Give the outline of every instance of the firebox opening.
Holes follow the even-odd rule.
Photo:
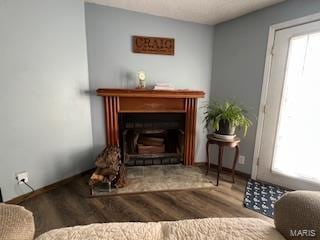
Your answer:
[[[167,164],[175,164],[183,162],[184,144],[184,137],[185,117],[184,113],[123,113],[119,116],[121,139],[121,143],[122,157],[125,164],[129,166],[140,165]]]

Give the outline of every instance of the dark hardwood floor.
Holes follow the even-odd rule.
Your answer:
[[[87,185],[89,174],[75,178],[70,182],[53,190],[47,192],[26,200],[21,205],[33,212],[35,220],[36,230],[36,236],[49,230],[57,228],[94,223],[136,221],[167,221],[196,218],[215,217],[257,217],[272,223],[273,220],[243,207],[243,197],[246,180],[237,178],[236,184],[232,184],[224,180],[220,181],[220,185],[211,189],[186,190],[180,191],[158,192],[92,198],[89,194],[89,190]],[[223,175],[223,179],[230,181],[230,177]],[[211,173],[213,178],[215,174]]]

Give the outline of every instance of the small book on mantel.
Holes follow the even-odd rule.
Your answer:
[[[165,82],[158,82],[160,83],[156,83],[153,89],[156,90],[175,90],[175,88],[171,83]]]

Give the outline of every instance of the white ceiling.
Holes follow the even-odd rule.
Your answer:
[[[138,12],[147,13],[153,15],[166,17],[181,20],[205,24],[209,24],[213,25],[225,21],[229,20],[248,13],[274,4],[285,1],[286,0],[85,0],[89,2],[119,8],[125,9]]]

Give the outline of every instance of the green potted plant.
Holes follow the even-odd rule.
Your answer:
[[[213,101],[205,107],[207,108],[205,115],[205,120],[207,128],[211,127],[214,132],[214,134],[218,136],[233,137],[235,136],[235,129],[243,129],[244,135],[245,136],[247,132],[248,127],[252,125],[251,121],[248,117],[248,112],[242,107],[230,101],[218,102],[220,101]]]

